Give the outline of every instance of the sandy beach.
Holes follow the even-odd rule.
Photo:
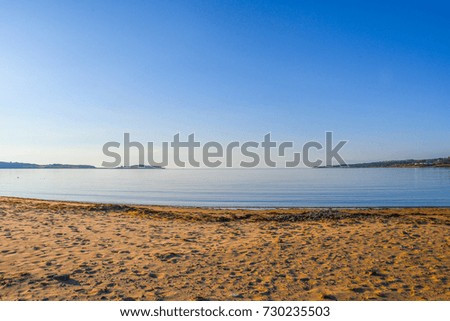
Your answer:
[[[449,276],[450,272],[450,208],[354,209],[268,209],[262,210],[189,208],[154,206],[135,206],[48,201],[0,197],[0,300],[450,300]]]

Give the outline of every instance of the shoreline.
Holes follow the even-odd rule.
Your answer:
[[[192,209],[219,210],[246,210],[250,211],[267,210],[321,210],[319,209],[328,210],[330,209],[335,210],[361,210],[368,209],[366,210],[401,209],[450,209],[450,205],[446,206],[434,206],[430,205],[422,206],[417,206],[413,205],[409,206],[293,206],[279,206],[275,207],[271,206],[255,206],[241,207],[231,206],[227,207],[225,206],[177,205],[153,204],[128,203],[126,202],[105,202],[66,200],[50,199],[29,197],[9,196],[0,195],[0,201],[5,200],[21,200],[50,202],[54,203],[83,204],[114,206],[145,207]]]
[[[290,218],[302,219],[301,215],[308,214],[329,214],[326,219],[340,219],[342,215],[362,219],[361,215],[369,218],[371,216],[383,215],[387,217],[391,215],[398,216],[425,215],[449,215],[449,225],[450,223],[450,206],[431,206],[421,207],[413,206],[409,207],[405,206],[395,207],[372,207],[368,206],[358,207],[213,207],[199,206],[153,205],[125,203],[86,202],[78,201],[49,200],[45,199],[0,196],[0,202],[31,202],[37,204],[42,203],[57,206],[73,206],[86,207],[90,210],[112,211],[126,214],[129,212],[138,212],[143,216],[148,215],[148,218],[158,218],[162,215],[167,219],[171,219],[183,218],[180,214],[192,220],[194,214],[203,220],[215,220],[224,218],[244,220],[276,220],[277,216],[284,215],[289,215]]]
[[[7,197],[0,197],[0,300],[282,300],[450,300],[450,260],[448,251],[450,240],[450,208],[288,208],[266,209],[222,209],[191,207],[155,206],[53,201]]]

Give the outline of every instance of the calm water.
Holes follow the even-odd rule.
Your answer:
[[[91,170],[65,169],[0,170],[0,195],[58,200],[68,200],[117,203],[174,205],[228,207],[244,207],[345,206],[450,206],[450,170],[437,168],[419,169],[408,168],[404,169],[385,168],[383,169],[253,169],[249,170],[237,169],[208,169],[126,170]]]

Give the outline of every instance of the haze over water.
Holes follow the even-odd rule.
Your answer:
[[[141,170],[95,169],[94,170],[64,169],[0,170],[0,195],[43,199],[115,203],[227,207],[358,207],[375,206],[379,207],[428,206],[450,206],[450,170],[435,168],[372,168],[368,169],[189,169]]]

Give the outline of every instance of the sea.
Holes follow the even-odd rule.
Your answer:
[[[304,169],[0,169],[0,196],[8,196],[55,200],[129,204],[168,205],[202,207],[241,208],[316,207],[450,207],[450,168],[306,168]]]

